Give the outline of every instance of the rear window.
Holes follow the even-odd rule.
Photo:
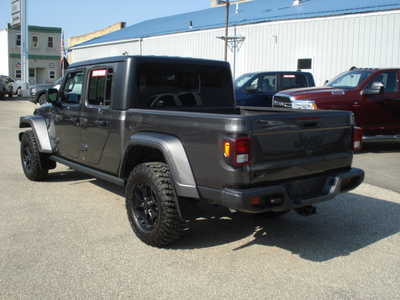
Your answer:
[[[229,70],[223,67],[193,65],[189,64],[175,64],[156,63],[139,65],[137,80],[138,93],[136,107],[157,109],[162,108],[169,108],[169,109],[189,107],[221,107],[234,105],[232,87],[232,80]]]
[[[281,74],[280,76],[281,86],[281,90],[296,88],[300,88],[307,87],[308,85],[305,75],[301,74]]]

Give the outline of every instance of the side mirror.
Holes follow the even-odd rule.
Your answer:
[[[384,91],[384,84],[381,82],[373,82],[371,86],[372,87],[367,88],[363,91],[363,95],[378,95],[383,93]]]
[[[56,89],[51,88],[47,90],[47,102],[51,103],[52,104],[56,104],[58,101],[58,90]]]
[[[329,82],[329,80],[327,80],[324,82],[324,86],[326,86]]]

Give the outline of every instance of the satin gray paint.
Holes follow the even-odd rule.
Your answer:
[[[20,120],[19,128],[27,128],[31,127],[34,134],[39,144],[39,151],[43,153],[53,153],[53,149],[51,144],[45,119],[41,116],[34,115],[32,116],[21,117]]]
[[[170,168],[171,173],[174,180],[177,194],[182,197],[200,198],[199,194],[196,187],[196,183],[186,153],[180,140],[175,137],[163,134],[153,133],[138,133],[133,135],[129,138],[125,153],[129,153],[129,150],[136,146],[146,146],[160,150],[163,154]]]

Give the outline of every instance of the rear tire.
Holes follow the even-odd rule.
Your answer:
[[[36,138],[31,130],[25,132],[22,137],[21,144],[21,160],[22,166],[25,176],[29,179],[33,181],[41,181],[47,178],[49,168],[48,167],[50,164],[46,155],[39,152],[39,147]]]
[[[168,164],[160,162],[142,163],[134,168],[129,177],[126,187],[126,205],[128,217],[132,228],[138,238],[148,245],[155,247],[165,247],[181,238],[182,232],[182,223],[180,218],[177,197],[174,187],[173,181],[171,177]]]

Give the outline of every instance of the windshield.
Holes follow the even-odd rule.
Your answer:
[[[355,88],[365,80],[368,76],[372,74],[372,72],[370,71],[352,71],[350,72],[342,73],[335,78],[329,82],[328,81],[327,86],[337,88],[346,88],[350,89]]]
[[[235,87],[237,88],[241,88],[255,75],[253,74],[246,74],[242,75],[235,80]]]

